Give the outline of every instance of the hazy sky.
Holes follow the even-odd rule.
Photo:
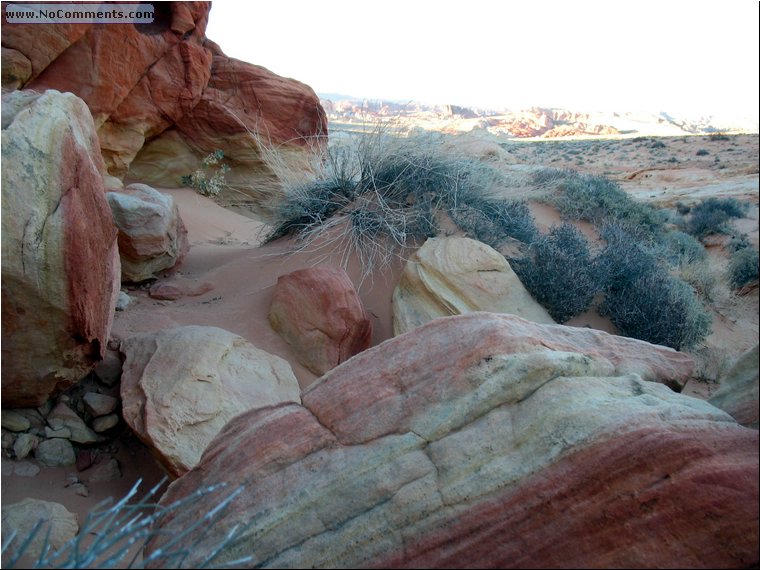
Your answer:
[[[206,36],[217,42],[228,55],[263,66],[280,75],[300,80],[319,92],[333,92],[361,97],[515,108],[537,105],[589,110],[667,111],[673,114],[720,115],[758,117],[758,75],[760,44],[758,0],[724,0],[717,2],[670,0],[651,1],[503,0],[268,0],[264,1],[214,0]]]

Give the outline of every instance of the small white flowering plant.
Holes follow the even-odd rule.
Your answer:
[[[193,173],[182,177],[182,183],[187,186],[192,187],[204,196],[212,197],[218,195],[226,185],[225,178],[230,169],[228,165],[221,162],[224,157],[224,153],[222,149],[217,149],[203,160],[200,168]]]

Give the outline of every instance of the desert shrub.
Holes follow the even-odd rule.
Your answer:
[[[740,233],[742,234],[732,236],[726,247],[729,252],[733,253],[737,252],[742,249],[753,247],[746,233]]]
[[[658,270],[659,259],[656,247],[650,244],[637,228],[614,223],[607,223],[600,229],[600,237],[607,243],[595,259],[594,263],[597,279],[603,284],[606,291],[614,291],[626,288],[646,275]]]
[[[662,271],[650,271],[620,287],[608,291],[600,308],[600,314],[609,316],[612,321],[623,335],[670,347],[679,350],[692,347],[700,342],[710,333],[712,318],[699,301],[693,289],[686,283]]]
[[[711,154],[705,149],[700,149],[696,151],[696,156],[705,156]]]
[[[675,268],[674,275],[691,286],[694,290],[700,299],[711,302],[718,302],[728,298],[728,290],[725,285],[721,271],[713,267],[706,258],[699,260],[691,260],[683,259]]]
[[[691,347],[705,338],[710,331],[711,317],[705,310],[692,287],[683,281],[670,275],[659,254],[657,245],[649,242],[634,228],[615,224],[607,224],[602,228],[601,236],[606,242],[606,246],[595,260],[597,279],[604,284],[605,296],[600,308],[600,314],[609,316],[622,334],[650,342],[669,346],[678,350]]]
[[[526,203],[521,201],[487,199],[471,194],[458,202],[457,207],[449,207],[448,212],[455,224],[476,239],[497,249],[503,245],[508,238],[513,238],[529,245],[538,235],[538,231],[531,213]]]
[[[598,289],[587,240],[579,230],[569,223],[553,228],[549,233],[534,240],[527,255],[523,258],[511,259],[510,263],[513,269],[532,296],[542,305],[557,322],[562,323],[588,309]]]
[[[218,195],[226,185],[225,178],[230,169],[228,165],[221,162],[224,158],[224,154],[222,150],[218,149],[204,158],[199,169],[188,175],[183,176],[181,180],[183,184],[193,188],[202,195],[212,197]]]
[[[665,248],[665,252],[669,259],[674,263],[692,262],[701,261],[707,258],[707,253],[702,243],[693,236],[684,232],[676,230],[665,233],[661,238],[661,242]]]
[[[379,131],[359,138],[347,145],[330,147],[319,171],[313,180],[285,188],[285,198],[275,209],[275,222],[267,242],[286,235],[295,235],[303,248],[318,239],[328,240],[342,252],[344,261],[349,250],[355,251],[363,265],[365,277],[375,268],[387,264],[395,257],[402,256],[405,249],[437,234],[439,214],[444,211],[467,210],[471,203],[485,204],[484,216],[493,224],[495,232],[517,215],[519,208],[486,197],[503,182],[503,176],[496,170],[478,161],[465,159],[445,149],[439,139],[422,134],[406,138]]]
[[[729,136],[723,133],[711,133],[708,137],[710,141],[726,141],[731,140]]]
[[[553,200],[554,204],[565,218],[589,221],[600,227],[608,220],[638,226],[652,236],[662,231],[663,221],[662,214],[647,204],[636,202],[614,182],[602,176],[590,175],[569,171],[562,180],[555,183],[554,187],[557,192]]]
[[[194,512],[194,505],[200,497],[218,493],[224,488],[224,484],[204,487],[166,507],[150,502],[164,482],[159,483],[140,500],[132,502],[142,481],[138,481],[120,501],[107,500],[98,504],[90,511],[81,525],[78,535],[53,552],[49,546],[49,535],[43,535],[47,523],[40,520],[27,536],[17,537],[15,532],[4,533],[2,549],[3,567],[14,568],[26,558],[31,544],[38,535],[43,537],[41,551],[27,567],[41,568],[142,568],[148,562],[163,568],[181,568],[189,552],[175,546],[182,538],[198,531],[203,535],[205,530],[214,525],[228,506],[242,490],[242,487],[220,498],[216,507],[207,513]],[[181,516],[187,523],[181,532],[174,534],[162,549],[155,551],[140,562],[134,554],[134,549],[162,533],[154,524],[164,515]],[[244,529],[232,528],[223,541],[207,553],[199,568],[211,568],[222,548],[234,541]],[[224,563],[224,568],[249,564],[251,556]]]
[[[740,288],[753,281],[758,279],[759,251],[751,247],[745,247],[732,254],[729,262],[728,273],[728,279],[730,284],[735,288]]]
[[[730,219],[743,217],[747,209],[747,205],[740,202],[734,198],[710,198],[691,208],[691,216],[685,225],[685,231],[701,239],[710,234],[721,234],[731,232],[728,223]]]
[[[651,143],[650,148],[655,149],[665,148],[666,147],[665,143],[659,140],[656,140]]]

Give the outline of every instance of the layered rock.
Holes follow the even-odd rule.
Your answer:
[[[120,267],[115,229],[103,186],[103,164],[92,118],[86,105],[73,94],[48,91],[44,93],[15,92],[3,95],[2,151],[2,243],[2,405],[9,407],[36,406],[81,379],[103,355],[112,323],[120,281]]]
[[[435,318],[479,311],[506,313],[513,314],[538,323],[555,323],[547,311],[532,298],[502,255],[486,244],[469,238],[457,237],[429,238],[408,260],[405,269],[392,297],[394,334],[398,335],[409,331]]]
[[[121,383],[122,412],[124,419],[138,436],[150,447],[169,473],[178,476],[195,466],[207,444],[233,416],[252,409],[284,402],[300,402],[300,393],[298,383],[288,362],[257,348],[241,337],[216,327],[186,326],[158,332],[135,335],[122,342],[121,351],[125,355]]]
[[[710,403],[724,410],[730,414],[742,425],[758,429],[759,403],[759,387],[758,344],[743,354],[742,354],[734,365],[720,380],[720,389],[709,399]]]
[[[265,198],[251,187],[251,177],[258,174],[273,175],[264,165],[258,139],[260,133],[266,143],[279,148],[293,169],[303,168],[304,147],[322,144],[326,138],[327,119],[316,95],[307,85],[277,76],[266,69],[227,57],[205,34],[211,2],[156,3],[154,23],[129,25],[84,24],[15,25],[3,27],[3,88],[52,89],[74,93],[86,102],[94,117],[108,174],[122,179],[129,172],[133,179],[169,187],[180,186],[182,177],[196,171],[207,154],[222,150],[233,168],[228,181],[236,186],[218,197],[223,204],[244,201],[257,208]]]
[[[372,333],[371,322],[349,277],[342,268],[325,266],[301,269],[279,277],[273,293],[269,314],[269,323],[294,349],[299,362],[317,375],[321,375],[370,346]]]
[[[124,189],[116,190],[106,193],[115,223],[119,230],[118,239],[123,281],[139,282],[158,277],[161,272],[173,270],[181,263],[189,249],[187,231],[172,196],[160,193],[146,184],[131,184]]]
[[[303,405],[287,404],[244,413],[230,421],[208,447],[198,466],[172,484],[161,502],[167,506],[208,485],[224,481],[230,490],[243,487],[207,534],[191,533],[176,546],[193,546],[186,566],[193,567],[201,553],[211,551],[235,523],[244,527],[231,549],[221,551],[217,564],[250,554],[249,567],[378,567],[746,567],[757,563],[758,432],[737,425],[726,413],[705,402],[677,394],[665,386],[679,371],[655,364],[663,354],[658,347],[636,343],[635,350],[590,354],[581,343],[560,347],[512,330],[527,321],[511,316],[479,313],[437,320],[366,351],[334,369],[303,392]],[[200,498],[193,513],[172,512],[160,522],[159,531],[170,537],[219,504],[220,496]],[[147,545],[148,556],[167,540],[157,536]]]

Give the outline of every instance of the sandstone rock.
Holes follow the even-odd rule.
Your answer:
[[[95,373],[98,379],[106,386],[113,386],[120,381],[122,370],[122,361],[118,351],[108,349],[103,358],[95,367]]]
[[[67,438],[76,443],[85,444],[95,443],[103,439],[91,430],[79,416],[69,407],[63,403],[58,403],[48,416],[47,421],[49,425],[53,430],[66,429],[71,433]]]
[[[155,451],[163,465],[174,475],[180,475],[195,465],[207,444],[232,417],[244,411],[285,401],[300,402],[299,386],[290,366],[285,360],[260,350],[241,337],[216,327],[186,326],[159,332],[136,335],[123,341],[121,349],[125,356],[121,385],[122,413],[125,420],[140,438]]]
[[[14,443],[13,448],[16,459],[24,459],[36,448],[40,441],[40,438],[32,434],[23,433],[18,435]]]
[[[72,436],[71,430],[67,427],[63,426],[59,426],[55,428],[53,428],[46,426],[44,430],[44,434],[47,439],[60,438],[66,439],[70,439]]]
[[[31,63],[28,58],[17,50],[2,47],[2,86],[3,90],[10,90],[19,89],[31,76],[32,72]]]
[[[7,410],[3,410],[0,416],[0,422],[3,428],[15,432],[23,432],[27,430],[31,427],[31,422],[23,413],[8,408]]]
[[[238,186],[220,198],[227,204],[240,199],[242,190],[253,204],[263,201],[251,180],[254,175],[272,176],[271,168],[262,173],[262,156],[249,132],[260,133],[274,146],[286,145],[288,153],[301,158],[304,145],[326,143],[327,119],[316,95],[307,85],[275,75],[264,68],[229,58],[204,35],[211,2],[175,2],[156,5],[157,17],[152,24],[124,25],[85,24],[7,25],[3,32],[3,79],[8,88],[49,89],[73,93],[85,100],[94,118],[108,175],[123,179],[129,171],[130,178],[173,188],[180,184],[181,177],[196,170],[206,155],[220,148],[233,162],[232,182]]]
[[[144,184],[131,184],[124,189],[108,192],[107,197],[119,233],[118,238],[123,280],[137,282],[157,277],[160,272],[176,268],[184,258],[189,248],[186,229],[172,197],[161,193]]]
[[[483,311],[514,314],[537,323],[555,323],[546,310],[532,298],[502,255],[491,247],[473,239],[460,237],[429,238],[423,246],[408,259],[404,272],[393,294],[393,328],[396,335],[409,331],[435,318],[477,311]]]
[[[76,514],[69,511],[61,504],[32,498],[28,498],[12,504],[2,506],[2,523],[4,535],[10,535],[11,531],[16,531],[16,536],[10,547],[9,552],[14,552],[31,532],[40,519],[45,521],[43,526],[29,543],[26,552],[30,557],[38,557],[42,552],[46,538],[53,551],[57,550],[76,536],[79,530]]]
[[[119,420],[119,416],[115,413],[99,417],[94,419],[92,423],[92,429],[97,433],[101,433],[106,431],[114,427],[118,424]]]
[[[194,548],[186,564],[191,567],[237,523],[249,525],[216,563],[251,554],[250,564],[276,568],[329,567],[442,567],[746,567],[757,563],[758,435],[709,403],[678,394],[665,387],[668,366],[652,366],[663,354],[662,348],[641,344],[607,357],[533,338],[527,339],[512,324],[566,332],[569,339],[577,332],[568,327],[533,324],[513,316],[477,313],[437,320],[366,351],[329,372],[303,392],[303,406],[287,404],[246,412],[231,420],[205,450],[199,465],[172,484],[160,502],[166,506],[209,484],[245,485],[224,515],[202,536],[193,532],[180,543]],[[192,513],[173,512],[159,523],[168,537],[220,503],[219,496],[199,498]],[[147,544],[147,556],[167,540],[159,536]],[[648,371],[647,376],[663,383],[647,381],[631,370]]]
[[[278,149],[278,159],[295,171],[308,170],[312,147],[326,143],[327,120],[318,98],[311,88],[297,81],[281,77],[262,67],[227,57],[216,44],[207,40],[204,45],[213,53],[210,79],[197,105],[176,121],[176,129],[168,129],[145,145],[130,165],[129,177],[162,186],[176,187],[183,177],[198,169],[203,158],[217,150],[222,150],[227,161],[232,167],[226,178],[229,188],[223,190],[215,199],[223,206],[243,205],[255,211],[262,211],[274,197],[264,190],[272,185],[253,184],[253,180],[276,177],[277,173],[262,160],[261,143]]]
[[[35,451],[35,457],[38,462],[49,467],[54,467],[74,465],[76,462],[76,457],[74,449],[69,439],[57,438],[55,439],[47,439],[40,442]]]
[[[338,267],[314,267],[295,271],[280,277],[275,287],[269,313],[269,323],[295,350],[299,362],[317,375],[321,375],[356,354],[369,347],[372,334],[371,322],[350,279],[344,270]]]
[[[118,398],[94,392],[87,392],[83,397],[86,409],[91,415],[95,417],[108,415],[115,410],[119,402]]]
[[[54,393],[64,390],[84,377],[101,357],[110,331],[119,283],[120,271],[115,229],[103,191],[102,162],[91,116],[83,102],[72,94],[50,91],[31,97],[21,91],[3,95],[3,107],[8,100],[18,112],[7,124],[4,119],[2,135],[2,244],[2,401],[4,406],[18,407],[40,405]]]
[[[724,410],[730,414],[742,425],[758,429],[759,404],[758,371],[758,344],[744,353],[720,381],[720,387],[710,400],[710,403]]]

